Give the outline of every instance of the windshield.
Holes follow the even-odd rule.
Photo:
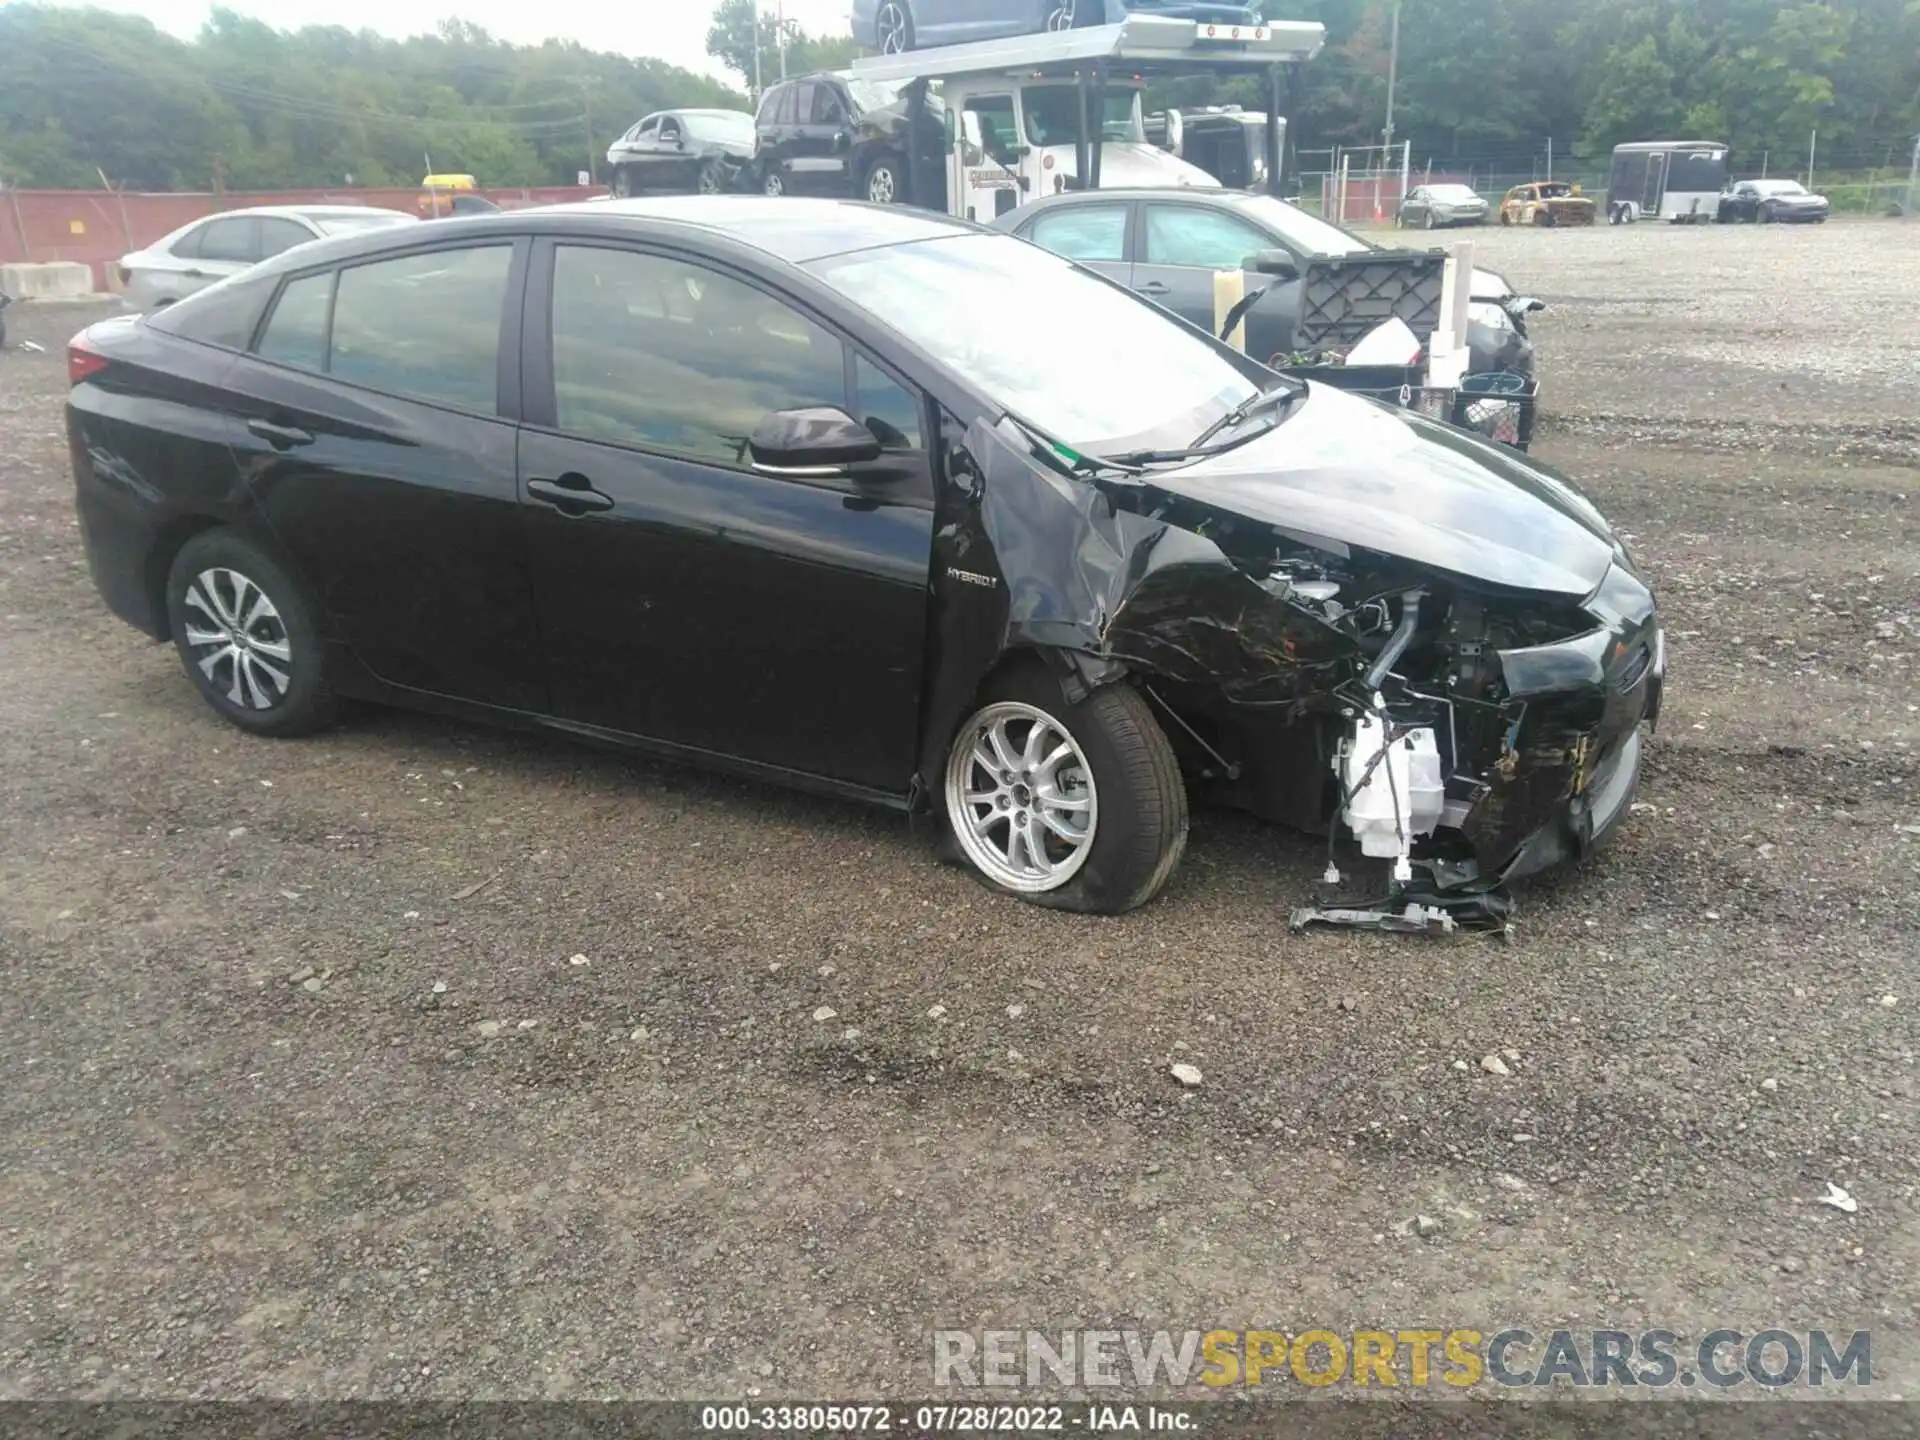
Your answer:
[[[370,207],[364,213],[308,215],[309,219],[326,235],[342,235],[404,223],[417,223],[416,217],[396,211],[389,211]]]
[[[1465,184],[1438,184],[1428,187],[1428,192],[1433,198],[1445,201],[1471,201],[1479,198],[1476,192]]]
[[[826,257],[805,268],[960,376],[992,401],[1066,444],[1093,454],[1181,446],[1259,388],[1207,341],[1151,305],[1024,240],[1002,235],[964,235]]]
[[[1028,140],[1034,145],[1058,145],[1077,143],[1079,100],[1076,86],[1027,86],[1021,94]],[[1109,141],[1145,143],[1144,128],[1138,114],[1136,91],[1107,92],[1098,118],[1100,138]],[[1089,125],[1095,121],[1090,98]]]
[[[1570,196],[1572,192],[1571,184],[1566,182],[1546,182],[1539,185],[1539,193],[1542,198],[1561,198]]]
[[[684,130],[694,139],[705,142],[726,143],[751,148],[755,140],[754,118],[743,113],[738,115],[712,115],[686,114],[681,117]]]
[[[1763,180],[1751,182],[1751,187],[1755,193],[1763,195],[1794,195],[1807,193],[1799,182],[1788,180]]]
[[[1237,207],[1253,219],[1277,233],[1289,248],[1304,253],[1326,255],[1352,255],[1364,253],[1374,248],[1372,244],[1294,206],[1270,195],[1234,197]]]

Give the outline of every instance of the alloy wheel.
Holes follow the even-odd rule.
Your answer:
[[[702,166],[697,178],[697,191],[701,194],[718,194],[721,188],[717,167],[712,164]]]
[[[888,0],[881,7],[876,18],[876,31],[877,47],[881,54],[899,54],[907,50],[910,30],[910,23],[901,0]]]
[[[882,204],[894,203],[896,196],[896,187],[894,174],[889,166],[882,164],[874,167],[868,178],[867,197],[871,202]]]
[[[189,657],[216,691],[223,691],[227,700],[236,707],[267,711],[284,699],[290,686],[294,658],[286,625],[273,601],[257,583],[238,571],[226,568],[201,570],[186,590],[185,605],[199,616],[188,620],[183,630]]]
[[[779,196],[784,194],[784,187],[782,179],[778,174],[770,174],[765,177],[763,188],[765,194],[771,196]]]
[[[1079,745],[1060,723],[1036,706],[1005,700],[983,708],[966,724],[951,750],[945,778],[945,800],[954,835],[969,860],[990,879],[1011,891],[1033,894],[1054,890],[1070,881],[1086,863],[1097,831],[1098,801],[1091,768]]]

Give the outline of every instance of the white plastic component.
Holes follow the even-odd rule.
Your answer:
[[[1353,735],[1336,762],[1343,792],[1352,791],[1342,816],[1367,857],[1393,859],[1395,879],[1410,879],[1409,853],[1414,838],[1432,833],[1440,819],[1446,799],[1435,733],[1430,727],[1417,727],[1398,736],[1388,747],[1384,722],[1379,713],[1366,713],[1356,720]],[[1376,707],[1384,704],[1376,695]]]
[[[1411,365],[1418,359],[1422,343],[1404,320],[1394,316],[1376,326],[1360,338],[1349,351],[1344,362],[1348,365]]]

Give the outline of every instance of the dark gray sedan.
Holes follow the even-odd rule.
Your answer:
[[[1211,333],[1214,322],[1214,271],[1236,269],[1259,252],[1282,249],[1303,266],[1312,257],[1358,255],[1380,247],[1277,198],[1224,189],[1183,188],[1175,190],[1110,190],[1063,192],[1022,206],[997,219],[994,224],[1116,280]],[[1532,379],[1534,350],[1524,330],[1524,316],[1539,303],[1519,298],[1502,276],[1475,268],[1469,310],[1470,375],[1517,375]],[[1298,280],[1274,285],[1246,314],[1247,353],[1262,359],[1294,352],[1301,298]],[[1249,290],[1267,281],[1249,276]]]
[[[1456,183],[1435,183],[1416,187],[1408,192],[1397,213],[1396,222],[1402,228],[1436,228],[1459,225],[1480,225],[1486,223],[1490,210],[1488,202],[1467,185]]]

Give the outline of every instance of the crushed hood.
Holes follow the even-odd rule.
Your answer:
[[[1536,460],[1404,410],[1392,408],[1319,384],[1309,384],[1309,394],[1288,412],[1283,422],[1253,440],[1193,465],[1152,474],[1152,484],[1163,490],[1265,523],[1321,548],[1356,547],[1488,584],[1579,598],[1593,594],[1621,551],[1604,518],[1571,484]]]
[[[1103,188],[1143,188],[1182,186],[1221,189],[1218,179],[1192,164],[1151,145],[1132,142],[1106,141],[1101,159],[1100,181]],[[1053,160],[1051,175],[1069,178],[1077,174],[1075,147],[1069,144],[1042,147],[1044,156]]]

